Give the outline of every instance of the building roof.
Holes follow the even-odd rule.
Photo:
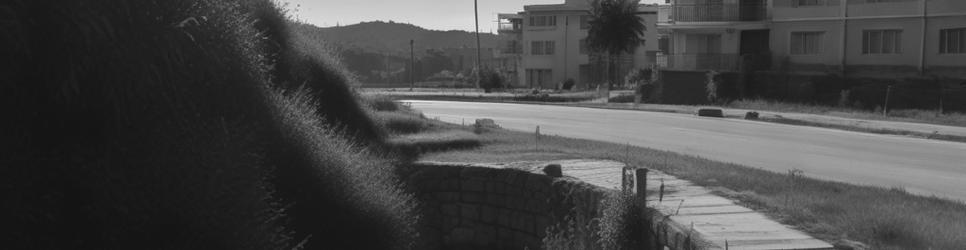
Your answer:
[[[504,13],[499,13],[498,16],[499,19],[522,19],[522,15],[518,14]]]
[[[566,2],[562,4],[529,5],[524,6],[524,10],[527,12],[557,12],[580,11],[582,12],[590,10],[590,3],[586,0],[566,0]],[[642,4],[638,6],[638,12],[642,12],[642,14],[656,14],[660,5],[650,4]]]

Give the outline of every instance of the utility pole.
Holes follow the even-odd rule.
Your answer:
[[[414,40],[410,40],[411,54],[411,60],[410,77],[410,81],[411,83],[410,88],[410,92],[412,92],[415,84],[415,68],[414,47]]]
[[[481,47],[479,29],[478,5],[477,0],[474,0],[474,4],[475,24],[476,29],[477,51],[477,65],[476,70],[477,74],[476,81],[476,88],[478,89],[480,88],[481,70],[481,65],[482,67],[481,60],[482,62],[481,55]]]

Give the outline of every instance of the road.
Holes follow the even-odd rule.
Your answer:
[[[541,133],[633,145],[682,153],[724,162],[735,163],[783,173],[792,169],[802,170],[808,176],[863,185],[886,187],[901,187],[912,193],[966,201],[966,143],[960,143],[896,136],[852,132],[814,127],[797,126],[731,119],[709,118],[681,114],[541,105],[432,101],[406,101],[429,117],[452,123],[471,122],[479,118],[493,118],[499,126],[513,130],[532,131],[539,125]]]

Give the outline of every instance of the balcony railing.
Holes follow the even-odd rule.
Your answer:
[[[502,42],[498,44],[498,48],[497,49],[503,54],[523,54],[523,47],[521,43],[509,42]]]
[[[703,70],[730,71],[737,71],[740,61],[740,56],[736,54],[659,54],[657,57],[657,64],[662,68],[676,70]]]
[[[720,4],[713,4],[677,4],[673,6],[671,20],[678,22],[720,22],[743,21],[763,21],[766,17],[766,5],[761,3]]]
[[[499,23],[498,30],[499,33],[518,33],[522,32],[522,24],[518,23]]]

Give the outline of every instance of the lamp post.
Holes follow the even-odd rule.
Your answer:
[[[411,85],[410,86],[410,92],[412,92],[414,88],[415,82],[415,68],[414,47],[414,40],[410,40],[411,56],[410,78]]]
[[[479,26],[478,7],[477,0],[474,0],[475,27],[476,31],[477,51],[477,64],[476,71],[477,75],[476,80],[476,88],[478,89],[480,88],[481,70],[481,47],[479,30]]]

